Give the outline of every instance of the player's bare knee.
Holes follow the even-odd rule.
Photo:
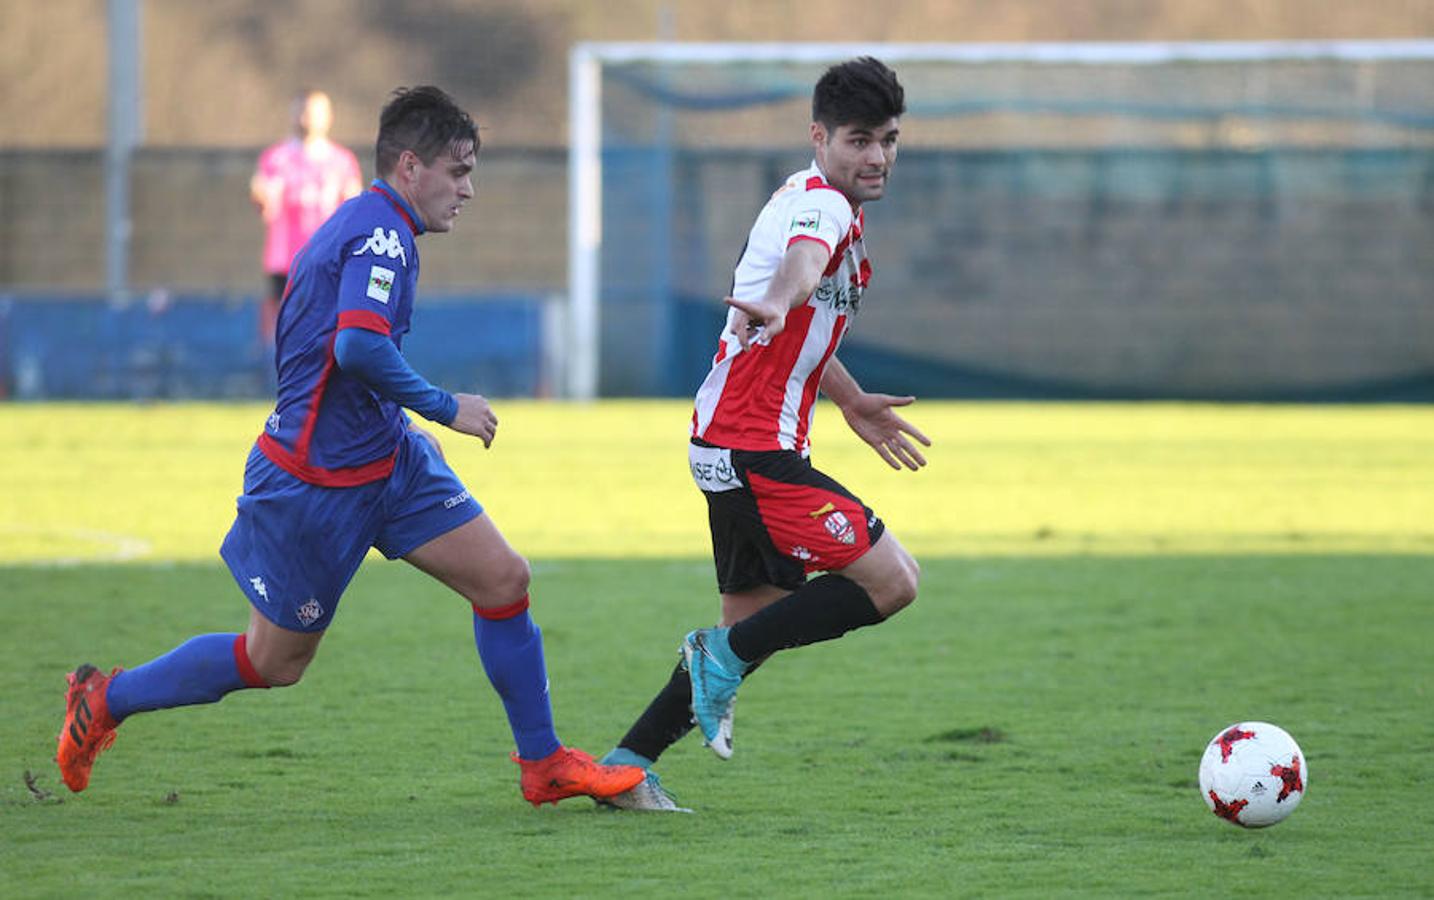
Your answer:
[[[255,669],[267,687],[286,687],[299,683],[312,658],[305,659],[292,659],[274,662],[268,662],[262,665],[256,662]]]
[[[287,687],[298,683],[302,677],[305,668],[296,667],[278,669],[268,672],[260,672],[261,676],[269,687]]]
[[[900,580],[900,592],[903,608],[913,603],[918,594],[920,579],[920,567],[914,558],[907,556]]]
[[[509,603],[517,601],[528,594],[531,578],[531,568],[526,559],[520,555],[514,554],[505,567],[500,588],[497,592],[506,597]]]
[[[478,607],[493,608],[507,606],[521,600],[528,593],[531,577],[531,569],[526,559],[517,554],[512,554],[499,565],[484,573],[480,583],[474,585],[466,594],[471,603]]]
[[[910,556],[904,556],[900,563],[893,568],[871,594],[873,602],[879,612],[885,617],[889,617],[910,605],[916,598],[919,585],[919,566]]]

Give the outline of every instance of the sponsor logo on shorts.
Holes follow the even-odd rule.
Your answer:
[[[844,544],[853,545],[856,540],[855,530],[848,518],[841,511],[834,511],[828,515],[823,524],[832,537]]]
[[[261,576],[250,577],[249,581],[255,593],[266,603],[271,603],[265,583]]]
[[[808,548],[798,545],[792,547],[789,553],[790,556],[803,561],[813,561],[817,556],[811,552]]]
[[[309,626],[320,619],[324,613],[324,609],[318,602],[316,598],[311,598],[296,610],[296,616],[304,626]]]
[[[376,265],[372,265],[370,271],[367,287],[366,296],[383,304],[388,304],[396,272],[390,269]]]
[[[835,508],[833,503],[829,501],[817,509],[808,513],[809,517],[817,518],[827,513],[832,512]]]
[[[280,415],[276,410],[268,417],[267,424],[267,428],[272,432],[277,434],[280,427]]]
[[[694,481],[701,490],[714,493],[738,489],[744,486],[731,461],[731,451],[723,448],[714,448],[689,445],[689,462]]]
[[[469,490],[464,491],[445,500],[443,504],[446,509],[451,509],[469,500],[471,496]]]

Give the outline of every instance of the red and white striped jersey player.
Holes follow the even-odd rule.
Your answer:
[[[865,249],[863,204],[881,199],[898,153],[899,117],[848,120],[839,114],[830,122],[815,114],[809,130],[815,158],[810,167],[791,176],[769,199],[751,230],[734,275],[729,315],[711,369],[696,395],[690,452],[694,478],[711,503],[725,622],[741,619],[801,586],[810,571],[844,572],[860,585],[867,569],[873,569],[869,593],[879,613],[896,612],[914,596],[916,565],[860,500],[809,464],[810,434],[819,390],[839,406],[850,427],[893,468],[919,469],[926,462],[917,444],[929,445],[929,439],[894,411],[916,399],[865,392],[837,358],[837,349],[858,312],[873,270]],[[745,525],[717,533],[717,521],[738,518],[735,504],[743,507]],[[737,537],[744,548],[724,547],[728,537]],[[904,587],[888,597],[890,583]]]
[[[852,629],[880,623],[915,600],[919,566],[867,505],[809,462],[810,433],[819,390],[840,408],[849,426],[893,468],[916,470],[927,464],[918,446],[931,443],[896,411],[915,399],[864,391],[835,355],[873,275],[865,250],[863,204],[882,199],[896,158],[904,91],[889,67],[865,56],[831,67],[816,84],[809,135],[815,158],[812,166],[791,176],[769,199],[752,228],[734,275],[729,313],[711,369],[696,396],[689,453],[693,478],[707,500],[717,581],[722,600],[721,627],[694,630],[683,639],[683,663],[607,759],[648,767],[696,721],[709,747],[724,760],[731,755],[732,702],[741,679],[772,652],[839,637]],[[615,806],[668,809],[652,777],[630,795],[611,799]]]

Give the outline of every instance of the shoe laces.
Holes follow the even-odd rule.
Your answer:
[[[645,782],[652,790],[676,804],[677,797],[663,786],[657,773],[650,770],[646,772]]]

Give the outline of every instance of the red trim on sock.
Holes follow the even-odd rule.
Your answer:
[[[473,605],[474,613],[481,618],[488,620],[502,620],[512,618],[521,614],[529,608],[529,595],[525,593],[521,599],[511,604],[499,607],[490,608]]]
[[[233,652],[240,676],[248,688],[269,688],[270,686],[262,677],[253,665],[247,651],[247,636],[244,632],[236,636],[233,646]]]

